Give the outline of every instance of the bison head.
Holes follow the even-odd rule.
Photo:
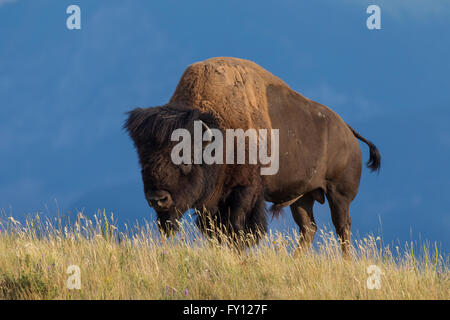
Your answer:
[[[174,164],[171,157],[172,148],[178,143],[171,141],[172,132],[177,129],[186,129],[193,134],[194,121],[200,120],[205,124],[205,128],[218,127],[216,120],[211,114],[202,113],[197,110],[183,107],[166,105],[166,106],[142,109],[138,108],[128,113],[128,118],[124,126],[132,139],[137,150],[140,163],[145,195],[148,202],[156,211],[161,229],[165,232],[178,229],[176,220],[180,219],[184,212],[190,208],[202,208],[204,204],[210,197],[216,186],[221,168],[220,164]]]

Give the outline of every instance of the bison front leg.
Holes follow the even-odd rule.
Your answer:
[[[261,191],[256,187],[251,186],[249,187],[240,187],[234,188],[227,200],[227,211],[228,223],[232,237],[242,244],[244,241],[246,246],[251,242],[256,243],[259,238],[260,233],[266,231],[267,224],[266,221],[264,201]]]
[[[216,238],[220,240],[219,236],[222,223],[218,214],[218,209],[210,209],[204,208],[201,210],[197,210],[197,214],[196,223],[200,231],[204,234],[211,238]]]
[[[228,218],[229,225],[232,230],[230,231],[237,233],[244,231],[245,226],[245,222],[247,213],[251,210],[253,197],[254,197],[254,188],[250,187],[238,187],[234,188],[227,200]]]

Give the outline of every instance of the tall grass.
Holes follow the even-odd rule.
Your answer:
[[[436,244],[406,245],[402,248],[382,244],[380,238],[370,235],[353,241],[351,260],[342,260],[339,244],[333,232],[325,230],[319,230],[317,245],[306,252],[297,252],[298,234],[289,235],[269,232],[257,246],[240,250],[226,243],[226,239],[206,239],[193,226],[186,222],[181,225],[181,231],[172,237],[161,237],[151,223],[118,228],[113,216],[109,217],[102,211],[90,219],[79,212],[74,221],[42,219],[38,216],[20,223],[13,218],[5,216],[0,219],[0,299],[449,299],[450,280],[448,256],[440,253]],[[66,272],[69,265],[78,265],[81,271],[81,290],[66,288],[69,276]],[[380,273],[380,288],[371,290],[368,286],[368,268],[371,264],[377,266]]]

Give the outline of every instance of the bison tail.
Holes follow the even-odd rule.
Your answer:
[[[379,151],[375,145],[371,142],[360,135],[358,132],[348,125],[348,126],[354,135],[355,137],[364,142],[369,146],[370,157],[366,164],[369,169],[373,172],[373,171],[377,171],[377,173],[380,169],[381,163],[381,156]]]
[[[272,219],[275,218],[277,218],[278,219],[281,214],[284,207],[286,207],[281,204],[273,204],[270,208],[270,213],[272,213]]]

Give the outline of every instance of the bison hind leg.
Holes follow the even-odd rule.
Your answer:
[[[315,200],[319,197],[315,193],[320,194],[319,190],[318,192],[313,191],[306,194],[290,206],[293,217],[296,223],[299,227],[300,234],[299,243],[299,251],[301,252],[307,250],[312,245],[313,241],[317,228],[313,213],[313,208]]]

